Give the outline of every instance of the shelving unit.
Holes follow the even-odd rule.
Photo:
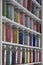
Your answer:
[[[12,20],[9,19],[5,17],[2,17],[3,22],[2,20],[2,22],[6,23],[10,23],[12,25],[16,26],[16,28],[21,28],[19,29],[25,30],[29,32],[32,32],[41,36],[41,33],[35,31],[22,25],[17,23]]]
[[[6,2],[11,3],[18,8],[23,12],[25,13],[30,17],[40,22],[42,20],[40,19],[34,15],[29,11],[17,2],[14,0],[10,0]],[[34,1],[35,0],[33,0],[33,1]]]
[[[10,19],[5,16],[2,15],[2,0],[0,0],[0,65],[4,65],[2,63],[2,50],[3,48],[1,47],[6,46],[5,48],[7,51],[7,48],[6,47],[8,46],[11,52],[12,49],[13,48],[16,47],[18,48],[29,49],[42,51],[42,57],[41,55],[42,60],[38,62],[32,62],[21,64],[17,63],[19,64],[13,64],[16,65],[43,65],[43,48],[43,44],[42,44],[43,40],[43,31],[42,29],[42,33],[36,31],[32,29],[20,24],[15,21]],[[13,26],[18,30],[26,31],[29,35],[29,33],[34,34],[40,36],[42,40],[41,44],[39,45],[42,45],[42,46],[40,47],[32,46],[26,45],[22,44],[24,45],[17,43],[17,44],[12,42],[2,41],[2,23],[6,24],[7,23],[11,25],[11,28]],[[42,10],[42,19],[41,19],[31,12],[24,7],[15,0],[7,0],[7,3],[11,4],[15,7],[13,8],[17,8],[18,9],[26,15],[28,16],[35,21],[37,22],[35,23],[39,22],[37,23],[42,24],[42,27],[40,28],[43,28],[43,21],[42,23],[43,19],[43,0],[42,1],[42,5],[39,4],[36,0],[32,0],[32,4],[33,2],[38,8]],[[13,47],[11,48],[9,47]],[[6,65],[6,64],[5,63],[5,65]]]

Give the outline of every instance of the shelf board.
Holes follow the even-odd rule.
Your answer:
[[[29,11],[16,1],[14,0],[7,0],[7,2],[12,4],[22,11],[23,12],[25,13],[30,17],[35,20],[39,22],[40,21],[42,20],[40,19]]]
[[[22,64],[13,64],[16,65],[29,65],[36,64],[40,64],[42,62],[32,62],[34,63]]]
[[[33,3],[39,8],[41,8],[41,6],[36,0],[32,0]]]
[[[41,37],[41,33],[35,31],[22,25],[13,21],[14,20],[11,20],[3,16],[2,17],[2,22],[6,23],[10,23],[10,24],[15,26],[16,28],[21,29],[25,31],[26,30],[29,34],[29,32],[40,35]]]
[[[41,50],[41,48],[37,47],[36,47],[25,45],[20,44],[16,43],[6,42],[2,41],[2,45],[7,45],[16,47],[27,48],[32,49],[36,49]]]
[[[16,65],[29,65],[36,64],[40,64],[42,62],[32,62],[34,63],[22,64],[13,64]]]

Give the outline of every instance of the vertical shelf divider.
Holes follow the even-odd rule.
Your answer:
[[[2,0],[0,0],[0,65],[2,65]]]

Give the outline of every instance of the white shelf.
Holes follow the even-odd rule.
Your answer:
[[[41,8],[41,6],[36,0],[32,0],[33,3],[39,8]]]
[[[32,49],[36,49],[41,50],[41,48],[32,46],[24,45],[16,43],[6,42],[2,41],[3,46],[4,45],[7,45],[17,47],[27,48]]]
[[[29,65],[36,64],[40,64],[42,62],[32,62],[34,63],[22,64],[13,64],[16,65]]]
[[[40,19],[29,11],[20,4],[14,0],[8,0],[7,2],[12,4],[18,8],[22,10],[20,11],[22,11],[28,15],[30,17],[39,22],[40,21],[42,20]]]
[[[31,32],[37,34],[41,36],[41,33],[35,31],[22,25],[13,21],[14,20],[11,20],[3,16],[2,17],[2,22],[6,23],[10,23],[10,24],[15,26],[20,29],[25,30],[28,32]]]

